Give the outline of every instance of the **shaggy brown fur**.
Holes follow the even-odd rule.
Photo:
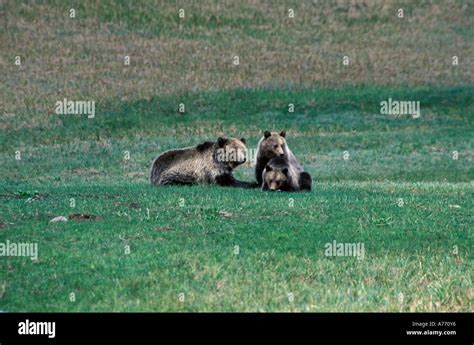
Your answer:
[[[285,139],[286,135],[285,131],[279,132],[281,133],[265,131],[263,136],[258,143],[256,161],[256,169],[255,171],[257,183],[261,186],[263,181],[262,177],[262,173],[268,163],[272,158],[279,157],[285,158],[291,166],[300,171],[304,170],[288,147]]]
[[[233,138],[228,139],[220,137],[216,142],[208,142],[192,147],[167,151],[156,158],[152,165],[150,173],[150,182],[154,185],[179,185],[202,184],[217,184],[225,186],[229,186],[247,188],[256,187],[255,183],[237,181],[233,176],[231,171],[246,161],[246,153],[245,138],[240,140]]]
[[[263,182],[262,187],[262,191],[311,191],[311,186],[312,182],[311,177],[308,173],[298,169],[294,166],[286,159],[282,157],[277,157],[270,160],[267,164],[262,174],[262,178]]]

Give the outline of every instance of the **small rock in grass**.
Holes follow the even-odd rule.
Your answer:
[[[233,216],[233,213],[226,211],[222,211],[218,213],[223,216],[225,218],[229,218]]]
[[[58,216],[50,220],[50,222],[66,222],[69,220],[66,217],[62,216]]]

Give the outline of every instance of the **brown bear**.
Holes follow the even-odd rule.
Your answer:
[[[152,185],[180,185],[203,184],[216,184],[224,186],[229,186],[247,188],[257,187],[255,183],[244,182],[236,180],[231,173],[234,169],[246,161],[246,152],[245,139],[225,138],[219,137],[217,142],[205,142],[194,147],[172,150],[165,152],[156,158],[152,164],[150,175],[150,181]]]
[[[284,130],[279,133],[275,132],[264,131],[264,136],[260,140],[257,147],[256,164],[255,174],[258,185],[261,186],[263,181],[262,174],[267,164],[272,158],[279,157],[283,157],[288,161],[290,165],[299,171],[303,171],[304,170],[288,147],[285,139],[286,133]]]
[[[293,165],[284,157],[275,157],[268,162],[262,174],[263,181],[262,186],[262,191],[285,191],[289,192],[298,191],[311,191],[311,187],[312,181],[311,177],[307,172],[301,171]]]

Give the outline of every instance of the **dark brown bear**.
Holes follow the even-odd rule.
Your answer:
[[[311,191],[312,182],[311,177],[307,172],[301,171],[291,164],[289,162],[286,158],[281,157],[277,157],[270,160],[267,164],[262,174],[262,191],[285,191],[289,192],[302,191]]]
[[[217,142],[208,142],[192,147],[167,151],[156,158],[153,162],[150,173],[150,182],[154,185],[180,185],[203,184],[216,184],[224,186],[229,186],[247,188],[256,187],[255,183],[242,182],[235,179],[232,174],[233,169],[234,169],[246,161],[246,152],[245,139],[225,138],[219,137]]]

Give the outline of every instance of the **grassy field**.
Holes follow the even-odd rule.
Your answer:
[[[0,65],[1,82],[0,155],[0,242],[38,242],[39,258],[0,257],[0,311],[473,311],[474,288],[472,282],[474,167],[474,86],[471,60],[474,53],[472,18],[474,9],[470,2],[276,2],[165,2],[145,1],[134,6],[120,1],[83,2],[75,4],[78,15],[74,20],[68,17],[69,10],[61,1],[5,2],[0,5],[5,22],[0,35],[2,46]],[[151,187],[147,180],[150,163],[162,151],[215,139],[221,135],[247,138],[248,148],[255,148],[263,130],[286,130],[289,146],[313,177],[314,189],[311,193],[270,193],[213,186]],[[421,117],[381,115],[380,102],[389,99],[421,101]],[[53,114],[55,101],[64,99],[96,101],[96,116]],[[365,258],[325,256],[325,245],[331,242],[364,244]],[[95,219],[50,223],[51,218],[76,214],[93,215]],[[236,177],[249,181],[254,179],[252,161],[236,170]],[[349,54],[353,63],[344,69],[340,59]],[[403,23],[395,14],[398,7],[406,9]],[[179,21],[177,10],[185,7],[187,19]],[[461,65],[451,66],[451,56],[458,54]],[[290,6],[297,12],[293,21],[286,16]],[[131,55],[131,66],[123,66],[123,55]],[[232,57],[241,56],[241,66],[232,66]],[[21,67],[13,64],[16,55],[22,56]],[[178,112],[180,102],[186,105],[185,115]],[[288,113],[288,103],[294,103],[295,113]]]

